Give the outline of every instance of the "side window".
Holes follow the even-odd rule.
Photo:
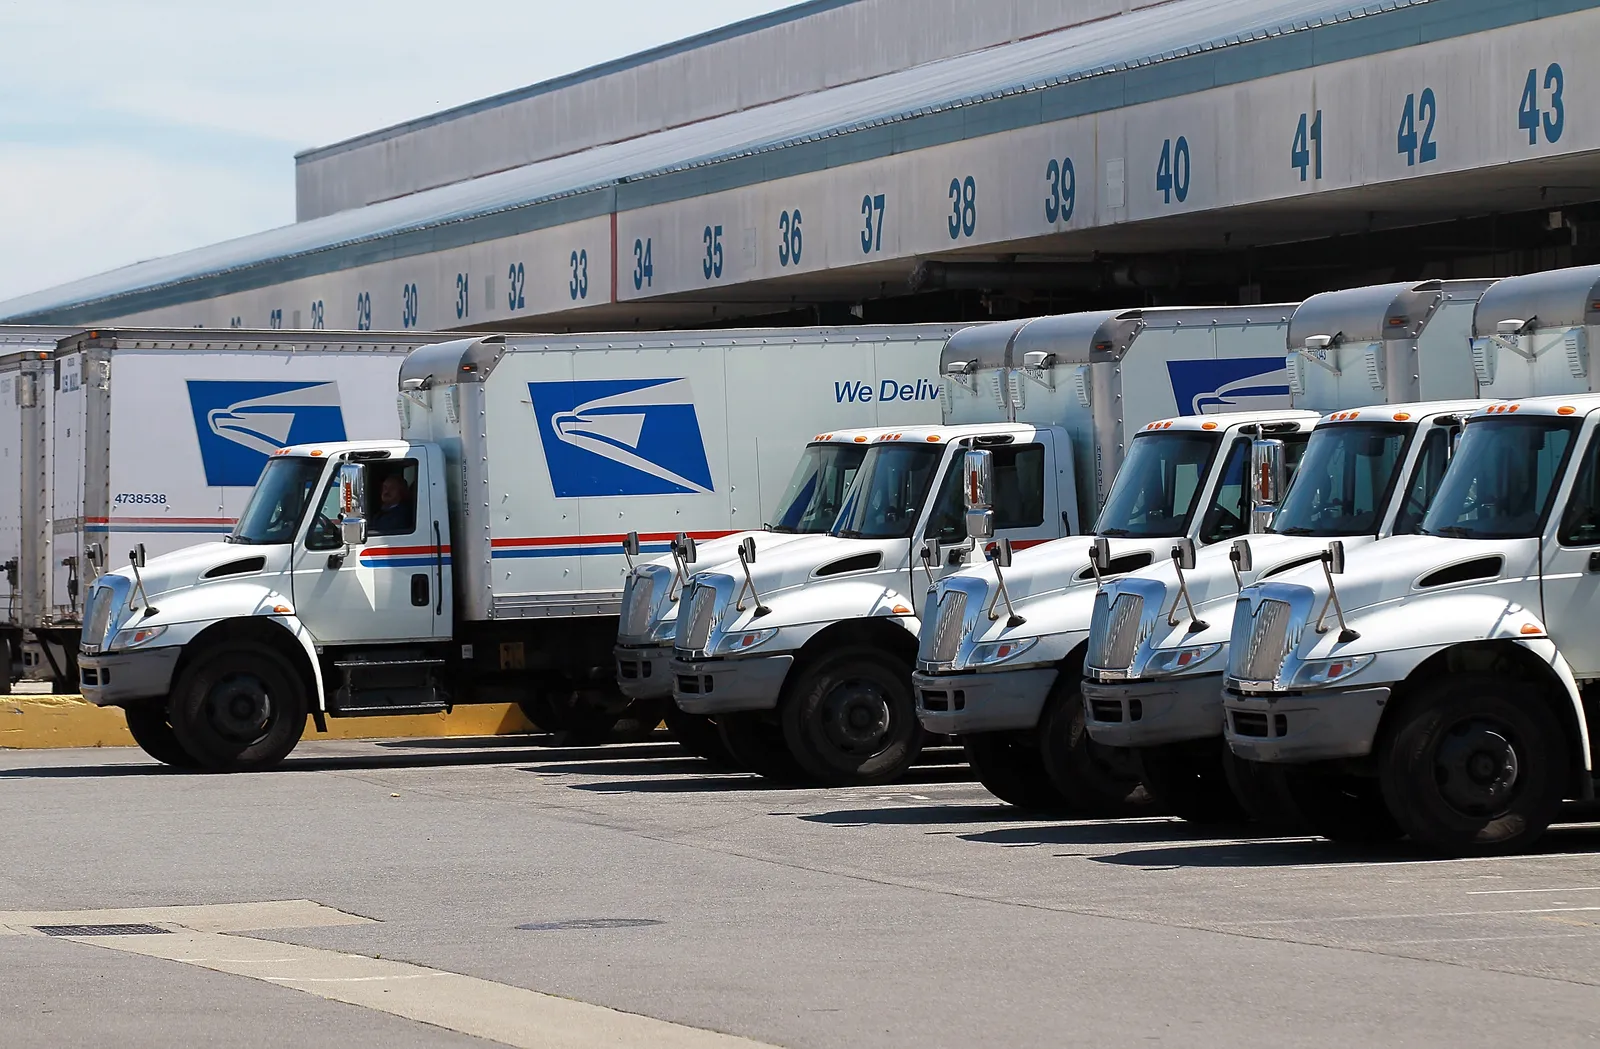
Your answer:
[[[1579,547],[1600,545],[1600,439],[1591,439],[1563,514],[1558,540],[1564,546]]]
[[[1427,510],[1437,492],[1449,460],[1448,451],[1450,436],[1447,430],[1435,427],[1426,437],[1414,471],[1408,482],[1403,503],[1396,518],[1394,529],[1396,535],[1417,534]]]
[[[1044,447],[1040,444],[1001,447],[993,449],[995,530],[1035,528],[1044,524]],[[959,456],[953,460],[941,485],[923,537],[939,539],[943,543],[960,542],[966,538],[962,461]]]
[[[1212,504],[1207,510],[1199,535],[1201,543],[1207,545],[1227,541],[1246,535],[1249,531],[1252,506],[1250,486],[1247,480],[1252,442],[1248,439],[1239,439],[1230,450]],[[1284,449],[1286,485],[1292,481],[1305,450],[1309,434],[1287,435]]]
[[[340,511],[340,488],[336,477],[327,487],[324,496],[311,519],[308,529],[305,543],[306,549],[315,551],[340,549],[344,545],[338,526]]]
[[[417,459],[379,461],[370,464],[367,488],[368,536],[389,536],[410,535],[415,531],[417,516],[417,500],[416,483],[418,472]]]

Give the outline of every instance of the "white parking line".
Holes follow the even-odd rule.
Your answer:
[[[1225,924],[1254,926],[1332,922],[1416,919],[1562,913],[1575,912],[1600,912],[1600,906],[1579,907],[1568,907],[1446,912],[1358,915],[1334,915],[1232,922]]]
[[[1594,887],[1544,888],[1505,889],[1497,890],[1469,890],[1466,895],[1488,895],[1577,892],[1600,891],[1600,886]]]
[[[60,936],[56,938],[116,951],[186,964],[306,992],[327,1000],[354,1005],[524,1049],[774,1049],[764,1043],[428,967],[322,949],[182,927],[186,918],[243,931],[266,915],[272,928],[288,928],[281,918],[297,908],[268,904],[240,906],[231,916],[226,907],[63,912],[0,912],[0,924],[20,933],[41,935],[31,926],[145,923],[178,928],[159,934]],[[301,900],[297,909],[315,924],[338,924],[319,912],[342,913]]]

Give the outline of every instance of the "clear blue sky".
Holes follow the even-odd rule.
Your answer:
[[[129,263],[293,222],[293,153],[575,70],[787,5],[794,0],[433,0],[0,0],[0,300]]]

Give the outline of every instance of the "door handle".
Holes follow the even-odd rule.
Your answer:
[[[1590,554],[1588,561],[1588,571],[1591,573],[1600,573],[1600,552],[1594,552]]]
[[[426,607],[430,602],[430,583],[428,574],[419,573],[411,575],[411,602],[414,607]]]

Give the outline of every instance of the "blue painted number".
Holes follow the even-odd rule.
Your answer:
[[[571,253],[569,260],[570,271],[569,288],[570,297],[574,301],[586,299],[589,285],[588,270],[588,258],[586,248]]]
[[[470,311],[470,282],[468,274],[458,273],[456,279],[456,289],[457,293],[455,306],[455,310],[458,320],[464,320],[468,318]]]
[[[1045,202],[1045,218],[1050,223],[1070,221],[1075,211],[1075,194],[1076,184],[1074,163],[1069,157],[1058,161],[1052,158],[1047,164],[1046,179],[1050,192]]]
[[[1308,175],[1318,181],[1323,177],[1322,140],[1322,113],[1319,109],[1312,118],[1307,112],[1300,115],[1291,150],[1291,167],[1298,170],[1301,183],[1307,181]]]
[[[1438,146],[1433,139],[1438,113],[1438,107],[1434,90],[1426,87],[1419,95],[1408,94],[1405,100],[1397,137],[1397,152],[1406,156],[1408,167],[1420,163],[1427,163],[1437,159]],[[1418,124],[1424,125],[1419,136]]]
[[[311,304],[310,312],[313,329],[320,330],[325,327],[325,310],[323,300],[314,300]]]
[[[779,254],[780,266],[787,267],[792,264],[799,266],[803,250],[802,215],[799,209],[782,212],[779,223],[780,238],[779,243]]]
[[[419,294],[417,285],[413,283],[403,284],[402,299],[403,297],[402,324],[404,328],[409,329],[416,326],[419,320]]]
[[[863,253],[869,254],[882,250],[884,216],[887,198],[884,194],[868,195],[863,197],[861,208],[864,224],[860,237]]]
[[[705,254],[702,264],[703,273],[706,280],[722,277],[723,272],[724,254],[722,244],[723,227],[719,225],[713,226],[709,225],[704,228],[703,238]]]
[[[1528,131],[1528,145],[1537,145],[1541,126],[1547,142],[1554,143],[1560,140],[1564,130],[1565,113],[1563,96],[1564,92],[1564,73],[1559,63],[1550,65],[1546,70],[1543,81],[1544,89],[1552,92],[1548,111],[1540,112],[1537,69],[1529,69],[1519,107],[1518,128]]]
[[[508,282],[508,309],[513,311],[525,309],[525,267],[523,262],[512,263],[508,268],[507,278]]]
[[[369,292],[360,292],[357,297],[356,309],[357,319],[356,324],[357,330],[366,331],[372,328],[372,309],[371,296]]]
[[[974,176],[969,175],[964,178],[953,178],[949,187],[948,196],[952,205],[952,212],[946,224],[952,241],[971,237],[975,234],[976,214],[976,184]]]
[[[1179,136],[1175,143],[1170,139],[1164,141],[1156,172],[1156,191],[1163,193],[1163,203],[1170,204],[1174,198],[1180,203],[1186,200],[1190,188],[1191,166],[1190,149],[1185,136]]]
[[[636,239],[634,247],[635,265],[633,273],[633,281],[636,291],[653,284],[652,239]]]

